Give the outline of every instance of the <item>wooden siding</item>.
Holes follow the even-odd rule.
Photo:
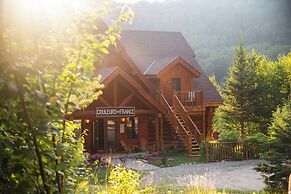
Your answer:
[[[153,114],[157,115],[157,112],[152,105],[149,104],[145,98],[138,93],[136,88],[131,87],[123,77],[117,77],[102,89],[103,93],[99,99],[88,106],[84,111],[80,111],[75,113],[75,118],[82,118],[82,129],[87,131],[87,135],[85,137],[85,147],[88,152],[93,153],[100,149],[94,141],[96,138],[96,134],[94,137],[94,129],[93,124],[97,119],[95,116],[95,111],[96,107],[109,106],[121,106],[121,104],[124,106],[131,106],[135,107],[136,111],[136,115],[138,118],[138,128],[139,134],[137,139],[132,139],[128,138],[126,130],[124,133],[120,133],[120,128],[121,118],[114,118],[116,127],[116,140],[114,152],[117,151],[122,151],[123,149],[120,143],[120,140],[124,140],[124,142],[132,147],[140,147],[141,140],[145,142],[148,146],[148,138],[149,134],[148,129],[148,117]],[[105,143],[105,150],[109,151],[106,147],[106,140]],[[104,131],[106,129],[105,124],[103,124]],[[106,135],[104,135],[104,139],[106,139]],[[103,132],[106,134],[106,131]],[[103,120],[106,121],[106,119]]]
[[[160,81],[160,88],[161,90],[165,90],[168,88],[172,88],[172,78],[180,78],[181,80],[181,91],[191,91],[192,89],[192,82],[193,74],[186,69],[186,68],[179,64],[176,64],[176,65],[169,69],[161,76]]]

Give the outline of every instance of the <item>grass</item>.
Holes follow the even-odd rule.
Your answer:
[[[188,186],[190,187],[180,186],[163,185],[159,185],[154,187],[155,191],[154,193],[169,193],[173,194],[177,193],[181,193],[200,194],[255,194],[267,194],[263,191],[256,192],[254,191],[237,190],[227,189],[207,189],[195,187]]]
[[[178,166],[184,164],[193,164],[205,162],[203,158],[201,157],[190,157],[186,155],[184,151],[171,151],[166,153],[163,155],[167,158],[166,163],[162,163],[161,161],[149,161],[149,163],[155,165],[159,167],[169,167]]]
[[[203,188],[198,186],[176,186],[164,184],[159,184],[161,185],[156,185],[151,187],[154,189],[153,194],[173,194],[177,193],[202,194],[267,194],[266,192],[262,191],[257,192],[253,191],[242,190],[224,189],[207,188]],[[99,188],[102,188],[106,190],[106,184],[108,172],[109,171],[108,167],[102,167],[97,169],[96,170],[94,174],[98,177],[98,179],[101,187]],[[169,153],[168,156],[172,156],[180,158],[177,162],[177,159],[173,164],[177,165],[179,160],[180,161],[188,161],[182,154],[178,152],[179,153]],[[191,161],[193,162],[193,158]],[[140,187],[143,188],[143,186]]]

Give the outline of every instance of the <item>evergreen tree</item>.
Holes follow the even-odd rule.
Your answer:
[[[252,98],[255,88],[255,63],[250,62],[245,49],[242,40],[236,50],[236,54],[234,58],[234,62],[229,71],[228,77],[226,81],[224,91],[223,89],[223,94],[225,105],[222,110],[227,114],[226,116],[229,122],[235,124],[240,132],[242,138],[245,137],[247,124],[252,121],[253,111],[254,110],[253,97]]]
[[[276,112],[273,115],[273,119],[272,124],[269,128],[270,140],[267,144],[269,151],[266,156],[267,163],[260,164],[255,170],[262,172],[267,185],[267,189],[271,192],[282,192],[287,191],[288,182],[288,178],[291,172],[291,111],[291,103],[289,100],[283,108],[278,108]]]
[[[279,57],[278,61],[273,61],[264,56],[259,56],[256,54],[252,54],[260,57],[259,65],[257,66],[256,85],[256,91],[254,94],[254,100],[255,105],[254,116],[254,120],[258,125],[262,133],[267,134],[268,132],[268,128],[271,123],[272,118],[272,114],[278,106],[282,107],[284,101],[286,101],[290,92],[291,75],[288,71],[288,67],[290,70],[291,64],[291,53],[287,55]]]

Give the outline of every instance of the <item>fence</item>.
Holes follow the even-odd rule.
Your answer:
[[[288,194],[291,194],[291,175],[290,173],[289,178],[288,190]]]
[[[259,143],[253,142],[221,142],[217,143],[206,143],[206,158],[207,162],[217,161],[228,160],[234,160],[255,159],[259,157],[260,147]]]

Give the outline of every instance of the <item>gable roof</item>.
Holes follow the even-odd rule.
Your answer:
[[[172,67],[178,64],[182,65],[184,67],[190,71],[195,77],[199,77],[200,73],[200,72],[195,69],[188,63],[186,61],[179,57],[165,57],[167,58],[163,58],[156,60],[154,60],[146,70],[145,69],[144,75],[147,75],[149,77],[160,78],[162,74]]]
[[[135,88],[137,89],[137,94],[138,92],[140,96],[146,99],[149,104],[150,104],[159,111],[165,114],[166,114],[166,110],[162,107],[162,105],[152,98],[152,96],[143,90],[141,85],[132,78],[128,74],[118,67],[110,67],[108,68],[101,68],[96,70],[96,73],[101,75],[102,77],[100,81],[100,83],[105,84],[105,85],[108,84],[118,76],[121,76],[127,80],[129,84],[130,84]]]
[[[145,75],[153,73],[159,72],[171,63],[169,62],[174,59],[178,56],[190,65],[197,71],[200,72],[200,77],[194,78],[193,85],[193,90],[202,90],[204,95],[204,102],[217,102],[221,103],[223,100],[198,63],[195,58],[195,54],[184,37],[181,32],[172,32],[150,31],[146,31],[126,30],[122,32],[120,41],[126,50],[127,54],[134,62],[141,72]]]

